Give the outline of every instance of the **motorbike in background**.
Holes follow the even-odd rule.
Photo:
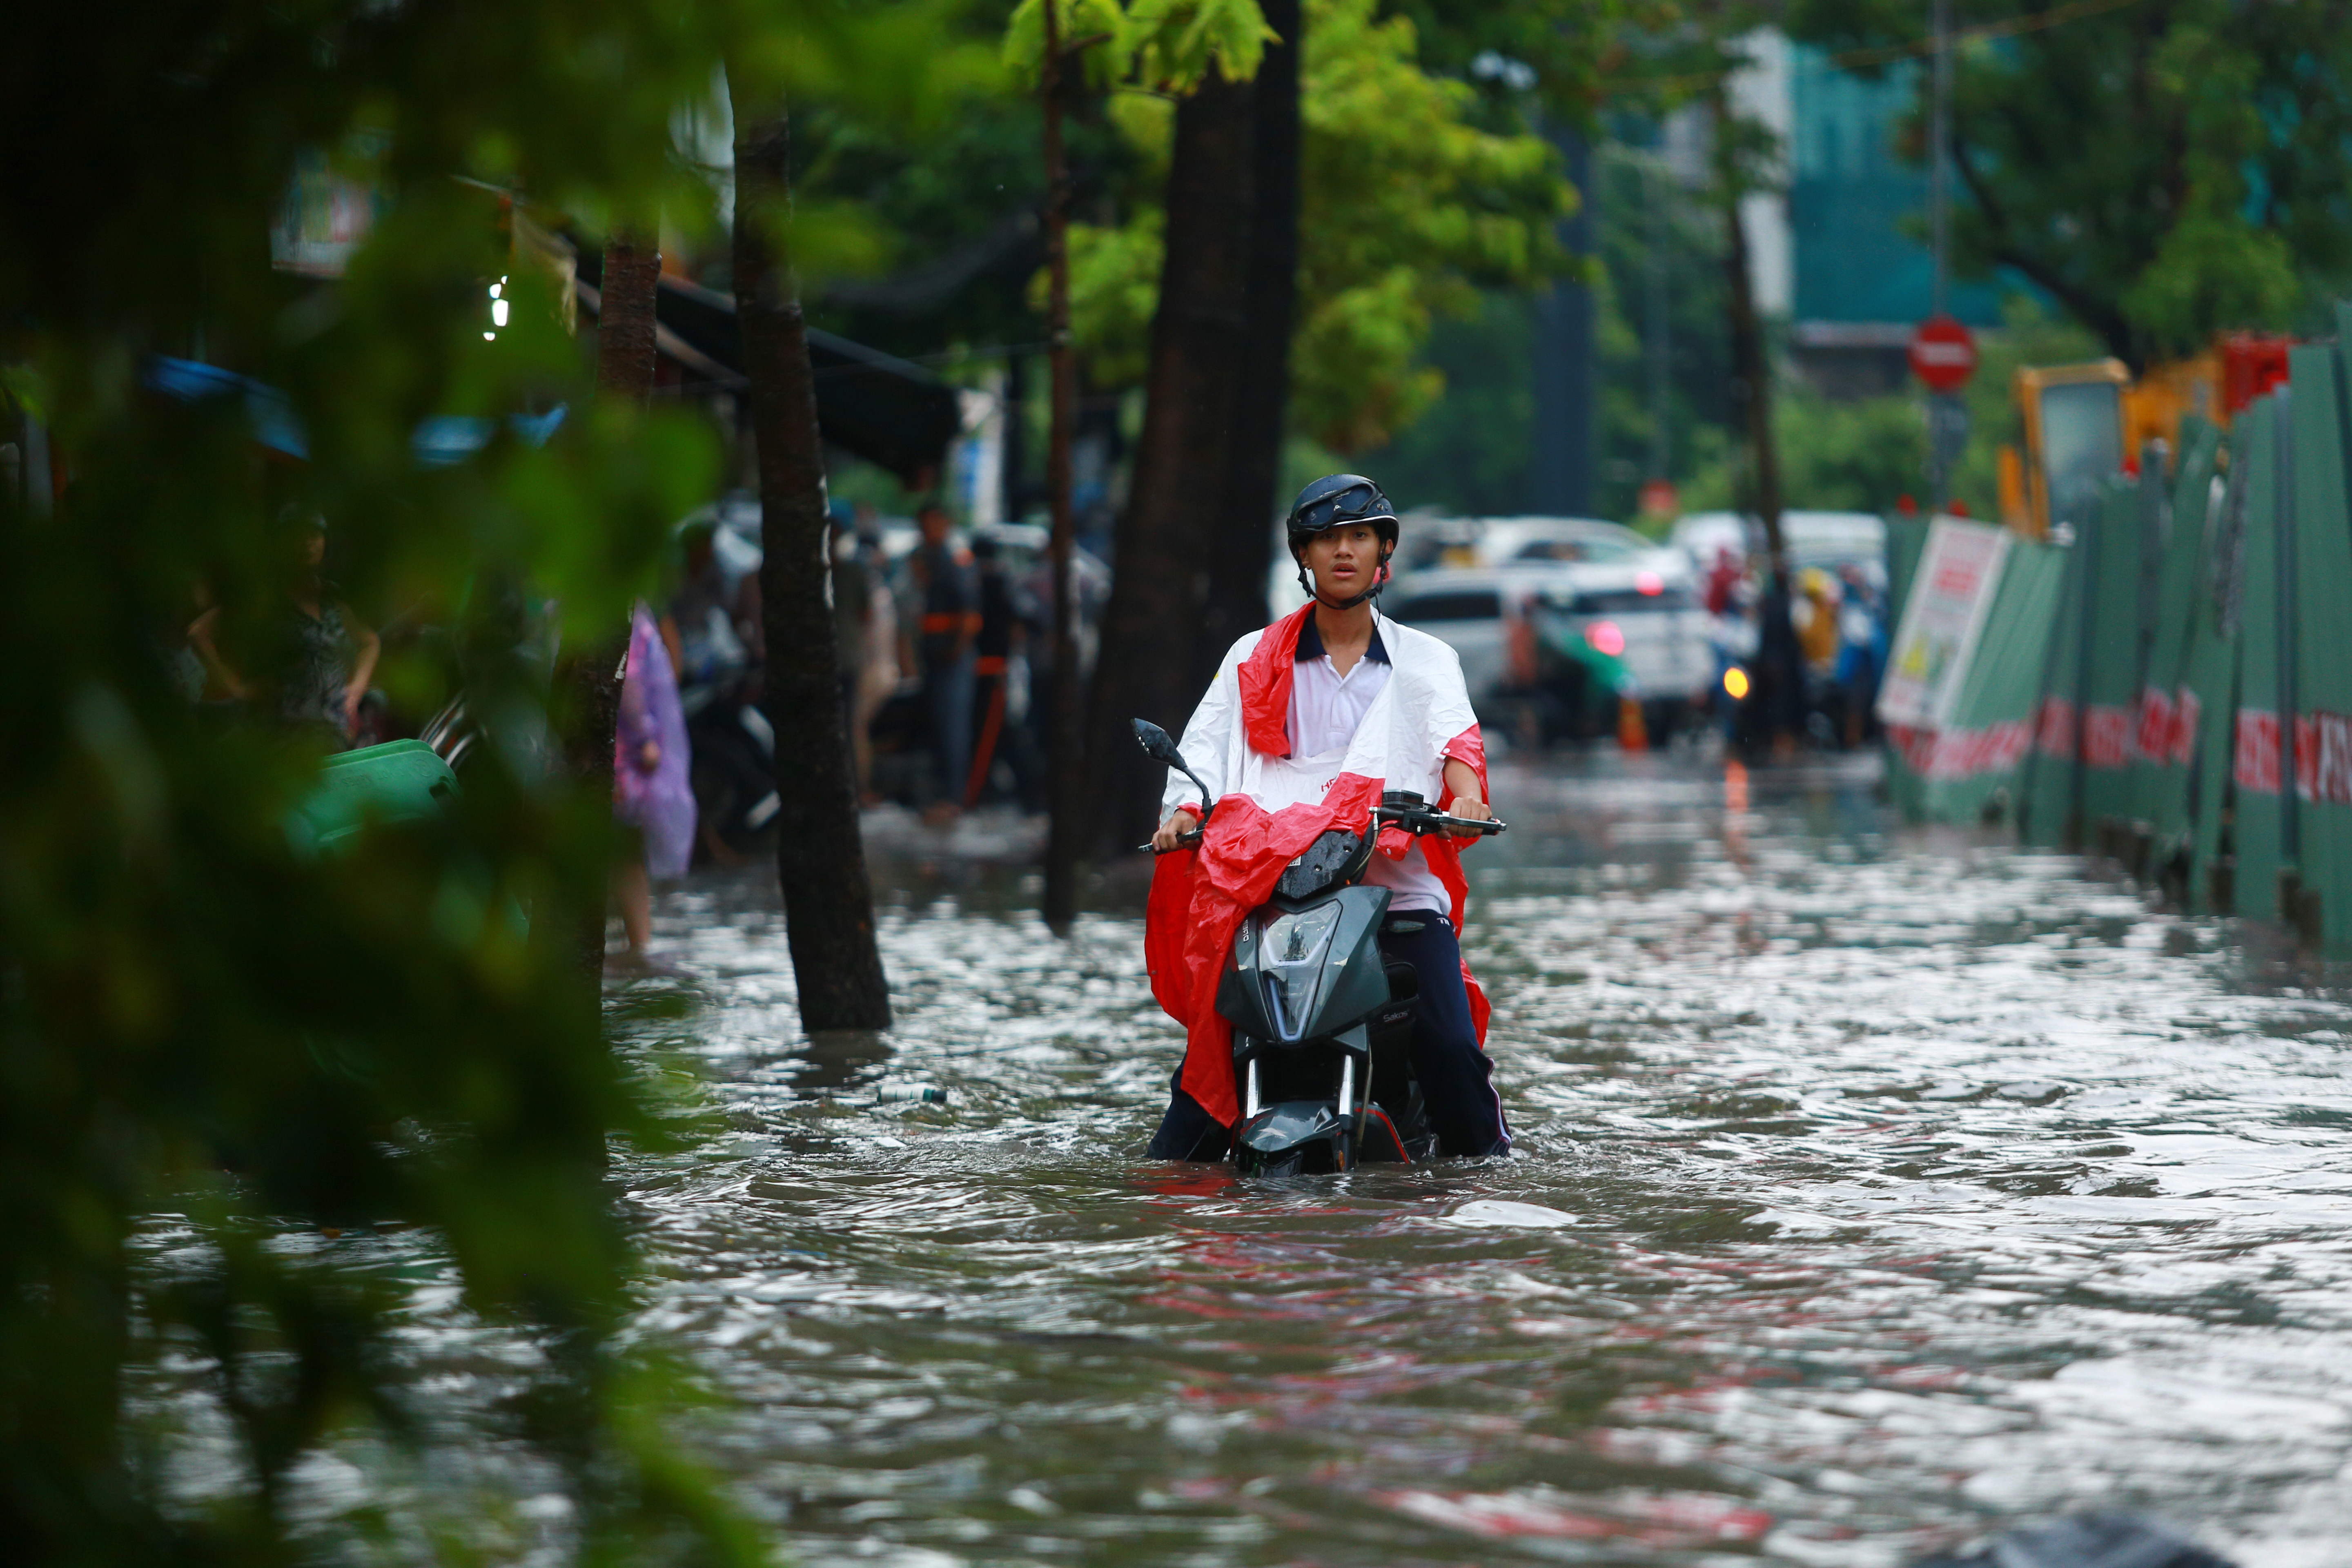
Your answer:
[[[690,748],[689,784],[696,801],[702,844],[709,850],[714,837],[733,854],[747,858],[762,848],[782,804],[774,784],[774,731],[759,704],[763,676],[721,607],[711,606],[701,626],[678,625],[682,660],[678,691]]]

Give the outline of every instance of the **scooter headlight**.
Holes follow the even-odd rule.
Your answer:
[[[1299,912],[1282,914],[1263,926],[1258,945],[1258,961],[1265,983],[1269,1013],[1283,1040],[1297,1040],[1313,1015],[1325,969],[1324,961],[1340,921],[1340,905],[1332,901]]]

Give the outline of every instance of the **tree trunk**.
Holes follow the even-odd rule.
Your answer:
[[[584,799],[610,802],[613,795],[614,738],[625,638],[599,637],[566,650],[557,663],[552,705],[559,731],[565,771]],[[601,855],[593,879],[576,889],[576,905],[569,918],[574,958],[593,1005],[603,977],[611,859],[619,849],[607,837],[607,849]]]
[[[616,226],[604,248],[597,328],[597,381],[603,394],[642,405],[650,396],[655,373],[655,318],[661,257],[625,227]],[[564,657],[559,675],[564,715],[563,751],[568,772],[587,798],[609,801],[613,794],[614,734],[628,632],[625,626],[614,636],[593,639]],[[601,984],[604,952],[606,894],[602,884],[583,890],[575,936],[579,966],[592,984]]]
[[[1740,211],[1745,184],[1740,175],[1737,135],[1726,89],[1718,80],[1712,93],[1717,183],[1726,225],[1726,262],[1734,405],[1750,451],[1751,501],[1765,535],[1771,579],[1759,605],[1759,638],[1756,661],[1757,698],[1774,740],[1794,730],[1801,712],[1803,670],[1790,615],[1790,585],[1781,525],[1781,497],[1771,413],[1771,371],[1761,323],[1753,296],[1748,248]]]
[[[1752,501],[1765,533],[1773,574],[1785,575],[1786,559],[1780,527],[1780,496],[1770,408],[1770,370],[1761,323],[1753,297],[1749,252],[1739,208],[1745,189],[1738,174],[1733,125],[1722,87],[1715,89],[1715,121],[1718,187],[1726,227],[1726,265],[1733,378],[1732,392],[1741,428],[1749,447]]]
[[[1048,713],[1048,801],[1050,822],[1042,911],[1051,931],[1066,936],[1075,919],[1078,867],[1087,815],[1079,778],[1083,761],[1082,708],[1071,560],[1074,540],[1071,487],[1076,374],[1070,325],[1067,224],[1069,184],[1063,132],[1062,52],[1055,3],[1045,5],[1045,58],[1041,88],[1044,115],[1044,149],[1047,183],[1046,235],[1048,264],[1049,417],[1046,483],[1051,519],[1050,555],[1054,602],[1051,704]]]
[[[662,258],[653,246],[641,244],[633,230],[617,226],[604,249],[597,324],[598,383],[604,392],[642,404],[650,396],[656,371],[656,305]]]
[[[766,642],[765,705],[775,733],[779,878],[803,1023],[807,1030],[884,1028],[890,1023],[887,993],[876,937],[835,646],[821,445],[804,319],[780,233],[791,201],[788,119],[745,103],[739,85],[735,100],[737,193],[733,263],[762,513],[761,590]]]
[[[1001,453],[1001,502],[1003,517],[1011,523],[1024,521],[1034,492],[1028,480],[1030,456],[1025,416],[1029,393],[1030,356],[1017,352],[1008,354],[1003,395],[1005,410]]]
[[[1238,371],[1222,517],[1209,551],[1207,599],[1194,663],[1194,689],[1205,689],[1224,652],[1235,639],[1265,625],[1268,617],[1266,589],[1276,553],[1274,534],[1286,428],[1289,354],[1295,322],[1298,264],[1301,148],[1300,67],[1304,18],[1300,0],[1261,0],[1261,11],[1280,41],[1268,46],[1252,86],[1252,195],[1242,363]]]
[[[1097,842],[1132,844],[1153,819],[1162,771],[1141,755],[1129,725],[1138,716],[1180,730],[1201,694],[1195,675],[1205,587],[1227,530],[1229,445],[1235,434],[1236,392],[1247,363],[1252,88],[1213,76],[1178,106],[1166,203],[1166,250],[1147,377],[1147,408],[1135,461],[1129,504],[1118,528],[1115,573],[1090,705],[1087,776],[1097,812]]]

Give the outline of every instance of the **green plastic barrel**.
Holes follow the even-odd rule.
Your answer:
[[[332,855],[372,823],[415,821],[437,815],[455,800],[459,785],[448,765],[424,742],[409,738],[330,756],[314,790],[288,817],[287,831],[299,854],[316,856]]]

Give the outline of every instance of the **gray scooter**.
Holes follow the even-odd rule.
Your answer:
[[[1386,961],[1377,941],[1388,915],[1389,889],[1361,885],[1381,824],[1392,824],[1418,836],[1466,829],[1486,836],[1505,831],[1503,821],[1457,818],[1437,813],[1414,791],[1389,791],[1361,830],[1328,829],[1284,870],[1268,901],[1243,920],[1217,994],[1216,1010],[1234,1024],[1234,1060],[1244,1116],[1234,1138],[1234,1163],[1241,1176],[1345,1173],[1364,1163],[1412,1163],[1429,1158],[1436,1144],[1409,1060],[1419,984],[1411,965]],[[1165,731],[1139,718],[1133,728],[1147,755],[1184,773],[1202,793],[1204,827],[1215,803]],[[1203,831],[1196,829],[1180,842],[1197,846]]]

